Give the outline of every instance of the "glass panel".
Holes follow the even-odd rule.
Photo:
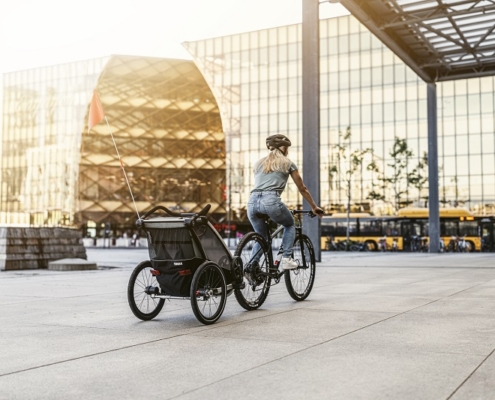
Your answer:
[[[383,82],[382,75],[383,77],[383,69],[379,67],[376,67],[372,68],[372,84],[376,86],[381,85]]]
[[[338,39],[339,53],[343,54],[344,53],[348,53],[349,51],[349,36],[342,35],[338,37]]]
[[[452,221],[444,220],[446,221],[441,221],[440,230],[441,237],[442,236],[457,236],[458,234],[458,221]]]
[[[349,37],[349,48],[350,52],[355,52],[360,50],[360,34],[358,33],[354,33],[356,34],[351,34]]]
[[[369,68],[365,68],[360,70],[361,76],[361,86],[363,87],[367,87],[371,86],[371,71]]]
[[[459,224],[459,235],[462,236],[466,235],[469,236],[477,236],[479,235],[478,222],[474,221],[460,221]]]
[[[348,38],[349,28],[349,21],[350,17],[341,17],[343,18],[338,18],[338,22],[339,32],[338,30],[339,35],[346,35]]]
[[[400,223],[402,223],[398,220],[386,220],[384,221],[383,222],[383,234],[387,236],[396,236],[401,235]]]
[[[361,219],[360,222],[360,228],[359,226],[361,236],[378,236],[382,235],[382,221],[378,220],[371,220]]]
[[[481,96],[481,112],[484,113],[493,113],[494,108],[493,97],[493,93],[482,93]]]
[[[335,223],[335,236],[346,236],[347,234],[347,222],[339,222]],[[355,219],[351,219],[349,223],[349,235],[353,235],[357,234],[357,223]]]
[[[480,95],[478,90],[478,93],[469,95],[467,99],[468,102],[469,112],[470,115],[474,114],[478,114],[481,112]]]
[[[392,66],[388,66],[383,68],[383,83],[386,84],[393,84],[394,82],[394,67]]]
[[[339,69],[342,71],[348,71],[349,69],[349,57],[345,55],[343,55],[339,57]]]
[[[471,155],[469,159],[470,160],[469,165],[469,173],[472,175],[478,175],[482,173],[481,168],[482,168],[481,159],[479,156],[476,156],[472,154]]]
[[[353,88],[359,88],[360,86],[360,71],[358,70],[354,70],[350,72],[350,87]]]
[[[360,34],[360,47],[361,51],[365,50],[369,50],[371,47],[371,36],[369,32],[363,32],[361,33]]]

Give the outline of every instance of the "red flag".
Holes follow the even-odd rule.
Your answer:
[[[94,90],[93,97],[90,106],[89,110],[88,127],[88,132],[97,124],[102,121],[105,115],[100,99],[96,90]]]

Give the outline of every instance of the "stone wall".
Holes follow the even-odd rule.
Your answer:
[[[86,251],[82,243],[82,235],[80,231],[68,228],[54,228],[14,227],[0,227],[0,270],[10,270],[29,269],[48,268],[48,262],[66,258],[76,258],[87,259]]]

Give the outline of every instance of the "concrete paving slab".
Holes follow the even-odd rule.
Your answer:
[[[309,345],[320,343],[375,323],[389,317],[389,314],[377,313],[356,313],[325,310],[318,310],[306,308],[278,313],[265,318],[259,318],[255,321],[247,321],[217,328],[213,330],[200,332],[196,335],[209,336],[218,336],[241,339],[249,339],[259,341],[279,341],[299,343]]]
[[[465,399],[476,400],[491,400],[495,399],[495,354],[492,352],[483,362],[476,371],[474,371],[472,375],[467,377],[465,383],[461,385],[451,398],[453,400],[461,400]]]
[[[29,369],[80,358],[140,345],[144,343],[158,341],[182,335],[206,328],[202,326],[188,326],[187,331],[177,328],[173,331],[164,331],[160,329],[150,329],[154,324],[157,328],[160,323],[156,321],[139,325],[141,329],[126,330],[92,327],[50,326],[45,335],[33,334],[12,337],[8,340],[9,346],[1,349],[0,356],[0,375],[10,374]]]
[[[332,285],[330,289],[332,293],[339,294],[359,294],[368,293],[381,292],[389,288],[390,286],[385,284],[373,283],[366,283],[362,282],[360,283],[349,282],[345,283],[341,283]]]
[[[315,293],[312,297],[313,301],[323,299],[316,304],[312,302],[308,304],[308,308],[327,309],[345,311],[362,311],[389,313],[399,313],[414,309],[420,306],[426,305],[436,298],[431,297],[411,296],[410,297],[375,294],[365,294],[357,296],[341,295],[323,295],[319,293]]]
[[[416,297],[418,296],[434,298],[441,298],[453,295],[469,288],[459,283],[458,285],[448,284],[444,285],[438,284],[433,285],[426,282],[408,285],[391,285],[378,291],[372,293],[378,293],[389,296],[401,296],[408,297],[412,296]]]
[[[467,295],[463,292],[454,296],[448,297],[426,305],[425,305],[414,312],[428,313],[451,314],[456,314],[488,317],[495,316],[495,293],[492,293],[491,298],[487,296],[483,297],[476,295],[476,292],[472,292]]]
[[[495,330],[495,319],[482,316],[458,314],[453,317],[452,314],[441,314],[437,313],[434,315],[421,313],[420,309],[395,316],[355,333],[350,337],[346,338],[346,342],[356,345],[365,341],[375,348],[381,348],[385,351],[395,349],[410,352],[432,352],[456,354],[471,354],[485,356],[491,352],[495,346],[493,339]]]
[[[493,300],[493,299],[495,295],[495,286],[491,287],[487,285],[480,285],[475,288],[466,290],[456,295],[457,296],[465,298],[474,297],[480,299],[485,299],[489,301]]]

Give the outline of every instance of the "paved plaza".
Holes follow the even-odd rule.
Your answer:
[[[294,302],[287,293],[283,282],[272,288],[266,302],[259,310],[247,312],[238,305],[234,296],[229,297],[224,314],[215,325],[203,326],[194,317],[189,301],[169,301],[155,320],[146,322],[136,319],[129,308],[126,295],[127,283],[133,266],[148,257],[146,249],[87,249],[88,259],[99,264],[96,271],[60,271],[38,270],[0,272],[0,399],[233,399],[495,399],[495,254],[434,254],[323,253],[323,261],[317,265],[317,276],[312,295],[304,302]]]

